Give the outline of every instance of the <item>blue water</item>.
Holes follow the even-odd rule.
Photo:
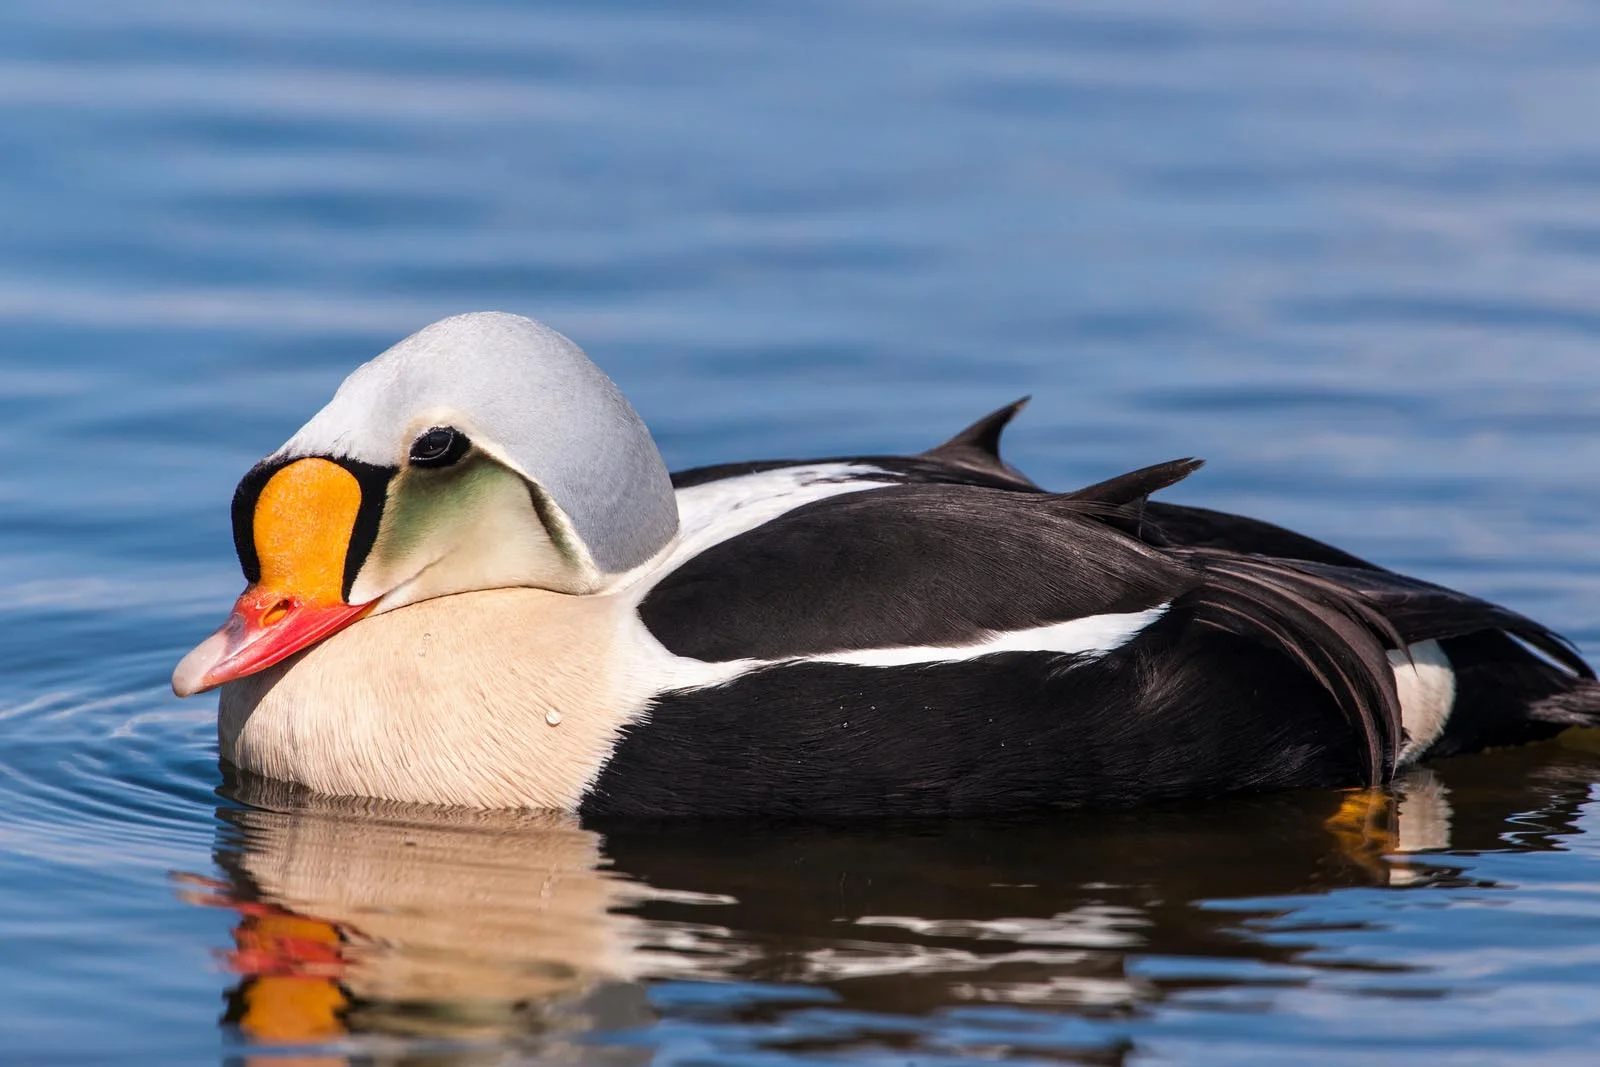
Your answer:
[[[1454,761],[1367,799],[1311,794],[999,827],[971,825],[602,837],[559,820],[376,809],[226,785],[216,762],[212,704],[171,698],[167,673],[238,592],[225,506],[239,473],[298,426],[352,366],[435,317],[485,307],[536,314],[575,338],[622,384],[675,466],[757,456],[919,449],[1019,394],[1037,397],[1010,437],[1010,458],[1045,484],[1066,487],[1178,455],[1211,460],[1174,498],[1258,514],[1536,615],[1600,657],[1600,49],[1600,9],[1564,3],[1054,4],[1031,0],[777,3],[233,2],[13,0],[0,15],[0,885],[0,1063],[211,1063],[294,1049],[305,1063],[593,1063],[1578,1064],[1600,1048],[1600,747],[1589,740]]]

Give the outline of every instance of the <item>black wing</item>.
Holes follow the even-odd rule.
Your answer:
[[[962,485],[907,484],[818,500],[696,555],[658,583],[641,603],[640,615],[670,652],[705,660],[774,659],[859,649],[966,644],[998,631],[1022,630],[1095,615],[1141,611],[1170,601],[1196,582],[1192,568],[1098,520],[1099,502]]]
[[[708,661],[789,660],[848,650],[905,647],[941,648],[976,643],[998,632],[1024,631],[1058,622],[1167,606],[1163,625],[1220,630],[1287,658],[1322,690],[1359,734],[1369,781],[1386,777],[1400,742],[1400,717],[1394,677],[1384,652],[1405,643],[1379,612],[1356,592],[1278,561],[1206,550],[1166,551],[1124,534],[1101,518],[1109,502],[961,486],[906,485],[819,500],[709,549],[660,581],[638,609],[645,624],[672,653]]]
[[[765,528],[756,555],[743,555],[752,545],[719,546],[672,577],[649,608],[658,631],[689,654],[736,659],[744,647],[778,651],[791,640],[811,651],[903,644],[955,644],[989,630],[1025,627],[1143,604],[1157,590],[1184,589],[1163,621],[1217,628],[1284,655],[1328,694],[1363,741],[1368,781],[1386,778],[1399,744],[1398,708],[1384,650],[1425,640],[1440,639],[1456,674],[1456,699],[1447,730],[1428,751],[1443,754],[1548,737],[1548,724],[1591,724],[1600,719],[1600,697],[1592,671],[1565,639],[1523,615],[1453,591],[1401,576],[1313,538],[1253,518],[1146,499],[1200,465],[1187,460],[1155,465],[1061,496],[1048,495],[999,457],[1000,432],[1024,403],[1020,401],[983,418],[947,442],[918,456],[854,459],[905,485],[986,487],[1030,503],[972,507],[940,537],[899,532],[831,554],[827,521],[809,530]],[[1105,556],[1057,551],[1071,531],[1029,527],[1039,514],[1062,515],[1144,543],[1160,561],[1139,581],[1105,584],[1106,575],[1136,575],[1126,545]],[[806,462],[787,460],[704,468],[674,476],[679,487]],[[832,535],[849,538],[872,526],[873,492],[855,498]],[[760,553],[775,552],[778,574],[753,576]],[[953,600],[942,600],[941,576],[954,585]],[[745,575],[711,573],[727,565]]]
[[[1368,570],[1383,569],[1356,556],[1312,538],[1265,521],[1199,507],[1152,501],[1146,506],[1145,517],[1170,544],[1191,547],[1203,547]]]

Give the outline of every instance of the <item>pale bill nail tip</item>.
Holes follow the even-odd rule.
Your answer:
[[[216,647],[223,644],[225,640],[220,633],[213,633],[182,658],[174,670],[171,679],[171,686],[174,694],[181,698],[196,694],[212,687],[204,684],[205,677],[221,658],[221,649]]]

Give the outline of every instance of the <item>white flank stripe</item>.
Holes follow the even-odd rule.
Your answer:
[[[855,650],[805,658],[802,662],[821,662],[883,667],[965,661],[988,655],[1011,652],[1035,652],[1101,656],[1121,646],[1163,615],[1168,605],[1163,605],[1140,612],[1092,616],[1027,630],[995,633],[985,640],[968,645],[943,647],[921,646]]]
[[[873,667],[893,667],[969,661],[984,656],[1009,652],[1102,656],[1126,643],[1164,614],[1169,605],[1164,604],[1141,612],[1093,616],[1029,630],[997,633],[982,641],[962,646],[902,646],[773,659],[746,659],[710,663],[670,653],[641,626],[638,633],[647,647],[640,649],[639,659],[650,664],[651,676],[659,692],[713,687],[727,684],[755,671],[811,663],[827,663]]]
[[[1390,651],[1387,656],[1394,670],[1402,715],[1402,723],[1408,739],[1398,756],[1398,763],[1403,765],[1416,759],[1441,735],[1452,711],[1455,697],[1455,676],[1448,657],[1436,639],[1410,645],[1410,662],[1403,651]]]

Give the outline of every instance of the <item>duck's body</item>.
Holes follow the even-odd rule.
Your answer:
[[[649,477],[634,485],[655,517],[667,492],[678,515],[675,533],[593,545],[606,529],[592,509],[627,515],[616,491],[574,506],[474,426],[462,474],[433,472],[438,456],[418,449],[446,418],[422,399],[426,415],[402,420],[412,459],[384,476],[378,517],[369,494],[349,501],[352,549],[342,562],[343,597],[320,612],[364,616],[265,663],[236,624],[179,669],[180,690],[222,681],[221,754],[242,768],[330,793],[491,807],[548,807],[603,815],[848,817],[976,814],[1379,781],[1419,758],[1538,738],[1600,716],[1600,691],[1582,661],[1542,626],[1498,607],[1400,576],[1268,523],[1145,500],[1197,466],[1186,461],[1141,471],[1070,494],[1048,494],[998,458],[998,434],[1018,406],[1001,410],[939,448],[917,456],[748,463]],[[240,605],[268,604],[273,573],[306,572],[311,526],[287,536],[259,516],[305,495],[296,479],[323,478],[319,456],[370,479],[383,458],[306,440],[315,422],[241,487],[241,558],[260,575]],[[490,326],[516,334],[527,320],[475,315]],[[452,493],[443,509],[419,522],[420,505]],[[357,411],[349,384],[328,411]],[[370,366],[403,360],[414,338]],[[225,665],[252,656],[251,673]]]

